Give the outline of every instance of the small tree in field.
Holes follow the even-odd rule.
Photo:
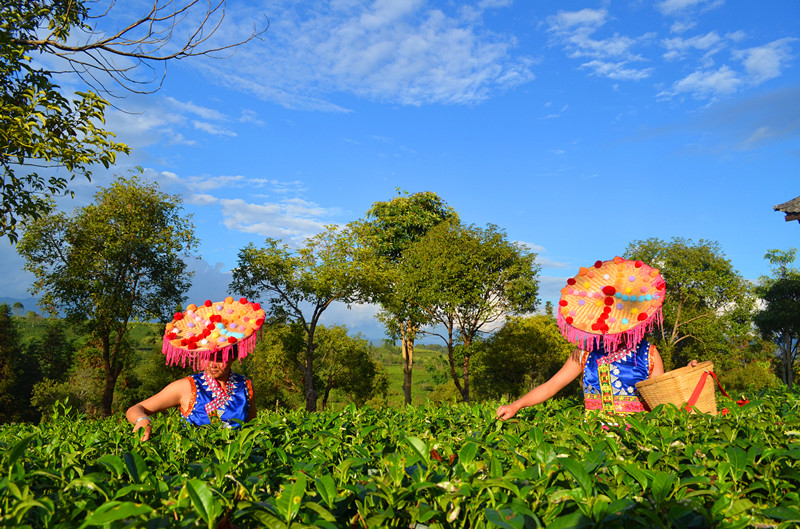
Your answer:
[[[156,184],[143,182],[135,175],[129,178],[120,178],[109,187],[98,190],[93,204],[76,210],[70,217],[60,212],[52,212],[29,225],[18,245],[18,251],[26,260],[25,269],[36,276],[31,293],[42,295],[40,303],[44,310],[54,315],[62,311],[71,322],[84,324],[99,344],[104,374],[104,387],[101,408],[103,415],[110,416],[115,383],[125,366],[125,334],[131,321],[169,320],[176,304],[182,303],[191,281],[183,257],[197,246],[192,223],[182,212],[180,197],[163,194]]]

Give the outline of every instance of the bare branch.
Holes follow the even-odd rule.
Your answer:
[[[12,38],[12,43],[53,55],[67,61],[72,71],[99,93],[114,95],[101,78],[110,77],[114,83],[127,92],[141,94],[152,93],[159,90],[166,75],[166,63],[171,60],[202,56],[220,58],[234,53],[236,48],[262,36],[270,26],[267,17],[262,29],[254,22],[252,31],[244,38],[234,42],[213,46],[210,41],[219,31],[226,16],[226,0],[216,0],[209,2],[193,30],[186,37],[177,37],[176,29],[188,23],[191,14],[200,10],[201,0],[183,0],[183,4],[177,4],[170,0],[153,0],[153,4],[145,15],[112,34],[107,35],[96,26],[90,27],[83,22],[82,27],[85,32],[85,40],[79,43],[69,43],[58,37],[58,30],[64,28],[54,28],[44,38],[24,37]],[[88,19],[95,20],[108,16],[117,3],[113,0],[104,12],[98,15],[86,15]],[[153,76],[146,79],[135,78],[134,73],[140,72],[142,67],[152,70]],[[113,58],[132,59],[133,64],[119,65],[114,62]],[[163,70],[159,73],[153,65],[164,62]]]

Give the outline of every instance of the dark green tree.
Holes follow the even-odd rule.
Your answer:
[[[127,146],[113,140],[114,134],[105,128],[105,112],[108,102],[100,95],[115,87],[134,92],[150,92],[158,90],[170,60],[215,53],[239,45],[261,34],[264,30],[255,30],[243,40],[227,45],[217,45],[212,38],[224,17],[225,0],[205,3],[194,0],[153,3],[151,9],[113,33],[97,29],[98,20],[129,7],[121,2],[99,3],[82,0],[4,0],[0,6],[0,160],[0,237],[7,236],[13,244],[18,238],[18,224],[47,215],[50,195],[72,195],[69,182],[78,176],[90,179],[94,166],[102,165],[107,168],[115,162],[117,154],[130,152]],[[67,95],[58,84],[58,77],[70,73],[77,74],[89,88]],[[190,21],[196,21],[196,28],[184,28]],[[178,35],[187,35],[181,42]]]
[[[377,261],[372,269],[373,275],[378,274],[372,285],[370,298],[381,306],[382,310],[380,317],[392,338],[400,338],[403,373],[403,388],[405,404],[412,404],[411,392],[414,358],[414,347],[416,335],[421,323],[426,317],[414,299],[406,299],[401,296],[403,289],[398,286],[403,279],[400,266],[404,251],[427,233],[431,228],[444,221],[457,219],[457,213],[434,192],[422,192],[411,194],[398,191],[398,195],[390,201],[374,203],[367,212],[365,220],[355,225],[365,246],[370,250]]]
[[[447,347],[451,378],[464,401],[469,401],[470,361],[473,343],[478,336],[494,329],[506,316],[529,313],[534,310],[537,302],[539,265],[535,261],[536,254],[521,245],[508,241],[505,233],[496,226],[490,225],[485,229],[474,226],[465,226],[457,222],[443,222],[434,227],[421,239],[406,250],[400,267],[403,281],[398,287],[405,298],[416,303],[426,316],[424,332],[441,338]]]
[[[752,319],[755,303],[751,285],[742,278],[716,242],[701,240],[696,243],[689,239],[675,237],[669,242],[654,238],[631,242],[623,257],[644,262],[659,269],[666,283],[666,298],[663,306],[664,324],[660,332],[654,333],[653,339],[660,351],[666,368],[682,365],[692,359],[713,360],[718,371],[742,365],[742,355],[753,338]]]
[[[554,319],[546,315],[536,315],[525,317],[510,317],[504,322],[503,326],[482,343],[473,358],[474,382],[475,396],[479,399],[499,399],[504,395],[515,398],[544,382],[559,370],[575,347],[563,338]],[[575,392],[577,385],[572,385],[561,392]]]
[[[349,400],[360,406],[374,397],[386,397],[388,379],[382,366],[371,358],[369,341],[360,336],[348,336],[346,327],[338,325],[318,328],[319,337],[318,352],[320,361],[316,374],[321,394],[321,408],[326,410],[332,390],[336,390],[346,395]]]
[[[754,320],[763,337],[774,343],[777,348],[780,361],[780,375],[784,383],[793,388],[794,372],[798,359],[798,344],[800,340],[800,272],[791,266],[796,256],[796,248],[787,251],[771,250],[764,257],[772,264],[773,276],[761,278],[757,291],[765,306],[756,315]]]
[[[30,292],[42,295],[40,304],[49,314],[63,312],[71,322],[83,324],[98,342],[104,374],[104,386],[101,409],[106,416],[111,413],[115,384],[129,357],[125,334],[131,321],[168,321],[176,304],[185,300],[183,294],[191,284],[184,259],[197,245],[193,226],[182,209],[180,197],[161,193],[157,184],[145,182],[135,176],[120,178],[109,187],[98,190],[93,204],[76,210],[71,216],[59,212],[46,215],[29,225],[18,245],[18,251],[26,260],[25,269],[36,277]]]
[[[18,403],[14,391],[17,382],[16,378],[15,367],[21,352],[20,336],[15,322],[11,315],[11,311],[9,305],[4,303],[0,305],[0,423],[18,420]]]

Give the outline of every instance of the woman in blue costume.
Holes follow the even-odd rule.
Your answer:
[[[172,382],[158,393],[129,408],[125,416],[133,426],[133,431],[144,429],[142,441],[149,439],[152,432],[152,414],[174,407],[179,407],[182,418],[189,424],[196,426],[219,424],[235,428],[256,417],[256,412],[251,381],[243,375],[232,372],[231,367],[235,359],[241,359],[254,349],[258,330],[263,323],[264,312],[257,303],[250,303],[244,298],[235,303],[229,296],[225,301],[214,303],[207,301],[201,306],[190,305],[185,313],[176,313],[174,321],[166,326],[163,349],[169,363],[181,363],[185,365],[187,361],[201,368],[201,372]]]
[[[190,425],[199,426],[220,423],[233,427],[239,427],[238,421],[246,422],[256,417],[256,411],[251,382],[246,376],[230,371],[235,355],[223,361],[219,352],[214,359],[208,360],[202,372],[172,382],[157,394],[129,408],[126,414],[128,421],[135,426],[133,431],[144,428],[143,441],[151,437],[151,415],[178,405],[182,416]]]
[[[636,389],[636,383],[664,373],[663,362],[656,348],[643,338],[656,324],[661,324],[661,312],[665,291],[665,285],[659,271],[639,261],[631,261],[617,257],[609,261],[597,261],[593,267],[580,269],[579,274],[569,280],[562,290],[557,319],[561,331],[566,339],[578,346],[570,355],[562,368],[551,378],[514,402],[497,408],[497,418],[504,420],[511,418],[521,409],[546,401],[576,378],[582,374],[585,409],[612,415],[645,411],[645,406]]]

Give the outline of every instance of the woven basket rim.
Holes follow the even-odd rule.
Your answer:
[[[695,367],[687,366],[669,371],[661,375],[638,382],[635,386],[640,388],[669,381],[673,379],[678,379],[691,374],[697,370],[704,371],[713,371],[713,363],[710,361],[699,362]]]

